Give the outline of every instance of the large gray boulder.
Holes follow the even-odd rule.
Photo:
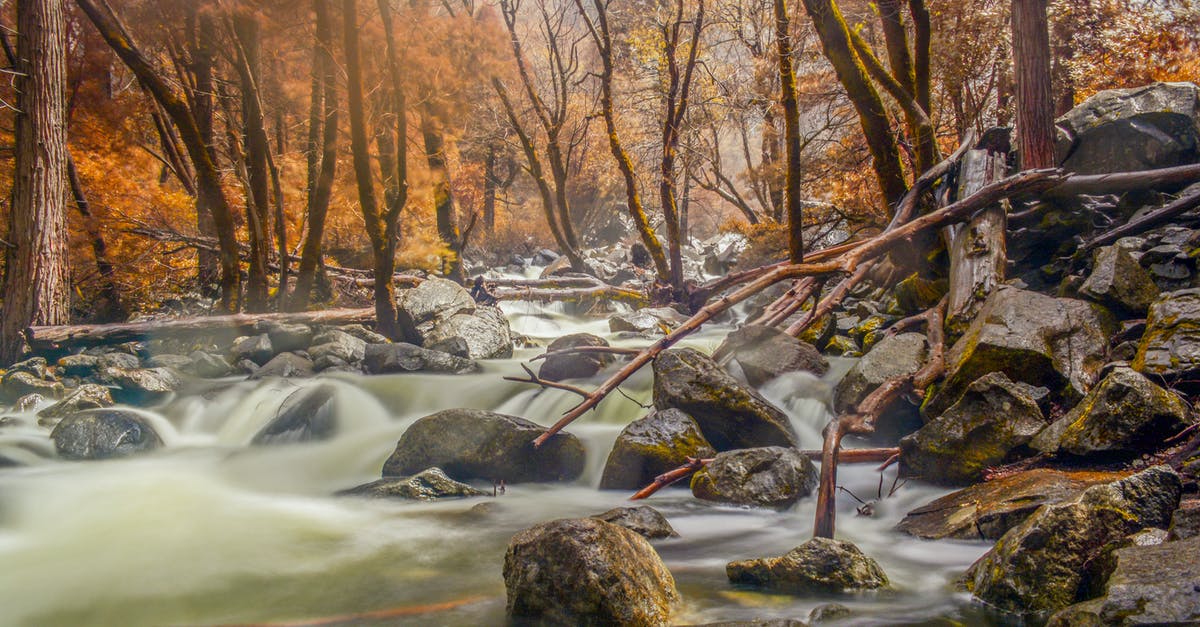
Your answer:
[[[660,512],[649,506],[615,508],[590,517],[620,526],[635,532],[648,539],[661,539],[675,537],[679,535]]]
[[[122,457],[159,448],[163,443],[160,437],[146,418],[140,414],[128,410],[108,409],[97,409],[74,413],[62,419],[53,430],[50,436],[60,457],[71,460],[96,460]]]
[[[1046,421],[1036,402],[1022,385],[1016,384],[1001,372],[988,374],[971,384],[958,402],[937,418],[900,441],[902,474],[942,485],[963,485],[979,481],[986,469],[1009,460],[1010,456],[1016,454],[1046,427]]]
[[[510,327],[507,319],[498,307],[490,306],[478,306],[472,314],[458,313],[438,322],[422,339],[422,346],[472,360],[512,357],[513,351],[513,343]]]
[[[261,366],[269,361],[274,356],[275,350],[267,333],[257,335],[240,337],[235,340],[229,350],[230,357],[235,363],[244,360],[249,360]]]
[[[705,437],[717,451],[764,446],[781,446],[794,447],[796,443],[794,430],[785,414],[756,392],[737,381],[708,356],[690,348],[663,351],[653,362],[654,378],[653,396],[655,408],[662,409],[676,408],[685,412],[695,420]]]
[[[1057,150],[1060,162],[1066,171],[1084,174],[1095,174],[1153,169],[1200,162],[1200,90],[1194,83],[1175,83],[1156,83],[1142,87],[1101,91],[1074,108],[1055,122],[1058,129]]]
[[[1093,270],[1079,289],[1080,294],[1118,312],[1137,317],[1143,316],[1159,294],[1159,289],[1150,275],[1125,248],[1113,245],[1096,250]]]
[[[1116,550],[1114,554],[1116,566],[1106,583],[1103,597],[1071,606],[1053,615],[1046,627],[1070,627],[1082,625],[1195,625],[1200,623],[1200,537],[1154,545],[1134,545]]]
[[[729,580],[736,584],[750,585],[784,593],[802,595],[823,595],[883,588],[889,586],[889,580],[878,564],[851,543],[825,538],[814,538],[782,556],[733,562],[727,563],[726,572]]]
[[[1186,289],[1165,294],[1150,306],[1146,329],[1141,339],[1132,367],[1142,373],[1168,379],[1181,381],[1184,388],[1196,387],[1187,382],[1200,376],[1200,289]]]
[[[280,322],[271,322],[263,326],[273,348],[276,352],[292,352],[306,349],[311,345],[314,334],[313,330],[309,325]]]
[[[878,387],[891,378],[914,374],[923,367],[928,357],[928,343],[925,335],[918,333],[902,333],[883,338],[873,348],[854,364],[837,385],[834,392],[834,410],[840,412],[850,411]],[[893,443],[921,426],[922,422],[918,408],[903,398],[897,398],[882,409],[876,421],[876,431],[881,441]]]
[[[358,496],[372,498],[394,498],[426,501],[447,498],[460,498],[476,496],[485,496],[487,493],[450,478],[439,468],[430,468],[408,477],[387,477],[353,488],[339,492],[340,496]]]
[[[749,384],[755,387],[761,386],[768,381],[788,372],[803,371],[822,377],[828,370],[829,364],[812,345],[795,338],[776,328],[759,325],[747,325],[729,334],[717,353],[732,355],[732,360],[737,363]]]
[[[649,334],[662,334],[664,325],[667,329],[673,329],[687,320],[686,316],[669,307],[659,307],[655,308],[644,308],[628,313],[614,315],[609,320],[609,328],[613,333],[626,332]]]
[[[459,480],[479,479],[511,483],[530,482],[569,481],[578,478],[582,473],[585,455],[582,443],[574,435],[559,432],[538,449],[531,442],[547,430],[543,427],[521,418],[475,409],[449,409],[418,419],[401,437],[395,450],[385,463],[383,469],[383,476],[407,476],[435,466],[444,470],[449,476]]]
[[[688,458],[706,458],[714,456],[716,452],[705,438],[696,422],[685,413],[676,408],[656,411],[627,425],[618,436],[607,459],[600,483],[600,489],[637,490],[651,483],[657,476],[687,463]]]
[[[1069,412],[1037,436],[1031,445],[1042,452],[1063,452],[1074,456],[1115,455],[1128,457],[1162,448],[1165,440],[1181,432],[1193,423],[1191,410],[1185,401],[1157,385],[1130,368],[1116,367]]]
[[[979,559],[967,572],[967,587],[977,597],[994,608],[1030,619],[1045,619],[1051,613],[1083,600],[1087,579],[1107,574],[1090,572],[1090,568],[1103,563],[1104,553],[1111,545],[1144,528],[1166,528],[1179,502],[1182,486],[1179,476],[1167,466],[1157,466],[1115,482],[1091,487],[1072,500],[1043,506],[1027,519],[1003,535],[989,552]]]
[[[634,627],[669,625],[671,609],[680,601],[674,579],[648,541],[633,531],[603,521],[585,518],[557,520],[537,525],[512,537],[505,555],[503,572],[507,596],[507,613],[514,622],[543,625],[620,625]]]
[[[560,337],[551,342],[545,351],[550,355],[542,363],[538,371],[538,377],[544,380],[557,382],[570,379],[591,377],[596,374],[611,361],[611,356],[601,353],[578,353],[554,355],[553,352],[582,347],[609,347],[608,342],[602,338],[589,333],[578,333]]]
[[[421,371],[434,372],[465,373],[477,371],[478,367],[476,362],[443,352],[426,349],[407,343],[395,343],[393,344],[370,344],[366,347],[363,362],[365,370],[370,374],[388,374]]]
[[[250,440],[253,445],[270,445],[289,444],[328,439],[336,433],[337,421],[335,402],[336,388],[330,385],[323,385],[297,390],[288,396],[280,406],[276,415]]]
[[[811,495],[819,481],[818,472],[811,460],[793,448],[775,447],[765,447],[721,452],[702,469],[693,475],[690,486],[695,497],[705,500],[726,503],[783,509],[790,507],[800,499]]]
[[[1079,399],[1095,383],[1104,364],[1109,340],[1117,332],[1117,324],[1112,314],[1099,305],[1079,300],[1053,297],[1009,286],[1001,286],[990,295],[964,334],[946,353],[947,374],[943,386],[923,409],[927,417],[937,417],[958,400],[969,385],[979,378],[992,372],[1003,372],[1013,381],[1048,387],[1070,399]]]
[[[274,357],[251,375],[248,379],[255,380],[271,377],[285,378],[296,377],[311,377],[314,373],[314,366],[311,360],[291,352],[282,352]]]
[[[335,329],[331,329],[314,336],[312,345],[308,350],[309,355],[314,363],[327,359],[333,358],[341,362],[349,364],[356,363],[362,360],[367,346],[366,342],[343,331]]]
[[[119,403],[148,405],[168,399],[183,383],[176,371],[168,368],[128,368],[103,368],[98,378],[105,383],[115,386],[112,390],[113,398]]]
[[[420,344],[424,335],[439,322],[457,314],[472,314],[475,310],[476,304],[467,290],[455,282],[440,278],[428,278],[414,288],[400,291],[397,297],[397,315],[400,328],[409,342]]]

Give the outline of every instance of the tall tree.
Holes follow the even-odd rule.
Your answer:
[[[236,11],[231,19],[231,29],[236,45],[236,68],[240,81],[243,132],[247,178],[247,223],[249,235],[250,259],[246,292],[246,308],[251,311],[266,310],[268,298],[267,268],[269,255],[270,187],[268,167],[270,144],[266,132],[259,86],[261,73],[259,24],[254,17],[245,11]]]
[[[1023,169],[1046,168],[1055,166],[1054,139],[1054,103],[1051,78],[1051,51],[1049,41],[1046,0],[1012,0],[1012,28],[1014,77],[1016,85],[1016,127],[1020,162]]]
[[[0,323],[0,363],[8,363],[20,358],[24,347],[23,331],[27,326],[69,323],[69,298],[66,226],[67,161],[66,126],[66,19],[63,0],[19,0],[17,4],[17,49],[14,82],[17,93],[15,168],[6,257],[2,319]]]
[[[789,258],[792,263],[801,263],[803,259],[803,209],[801,195],[801,159],[800,115],[797,99],[796,80],[792,64],[793,50],[791,40],[791,29],[786,0],[774,0],[778,60],[781,88],[781,102],[784,114],[786,156],[785,193],[789,232]]]

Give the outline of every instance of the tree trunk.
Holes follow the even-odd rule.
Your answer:
[[[0,325],[0,363],[10,363],[22,357],[24,346],[24,329],[31,325],[63,324],[69,320],[69,298],[66,217],[66,29],[67,19],[62,0],[20,0],[17,4],[17,62],[13,79],[17,97],[15,123],[15,167],[8,237],[12,246],[6,249],[3,310]]]
[[[496,149],[494,145],[489,144],[484,164],[483,193],[483,218],[485,231],[490,235],[494,233],[496,200],[498,181],[496,171]]]
[[[786,156],[785,193],[789,233],[789,258],[791,263],[802,263],[804,254],[803,231],[803,208],[801,194],[802,171],[800,162],[802,145],[800,133],[800,115],[797,100],[796,80],[792,65],[793,52],[788,12],[786,0],[774,0],[774,8],[779,75],[781,82],[781,102],[784,112]]]
[[[1012,11],[1013,66],[1016,89],[1016,128],[1021,169],[1033,169],[1055,167],[1055,149],[1054,104],[1050,68],[1050,51],[1046,0],[1013,0]]]
[[[314,0],[314,11],[316,15],[316,42],[315,47],[312,114],[310,118],[310,127],[319,127],[320,131],[309,136],[320,137],[320,155],[315,144],[310,147],[314,163],[310,168],[309,192],[307,202],[308,228],[303,246],[296,285],[291,304],[293,310],[304,310],[308,306],[324,252],[322,245],[326,219],[336,173],[338,142],[338,107],[336,68],[332,52],[334,43],[333,29],[328,0]]]
[[[212,47],[216,41],[216,27],[213,17],[200,10],[203,2],[189,3],[189,19],[192,23],[191,64],[190,69],[195,83],[191,106],[203,143],[208,148],[212,162],[217,163],[214,147],[214,114],[213,95],[214,91],[213,72],[215,54]],[[197,250],[197,283],[202,293],[214,293],[219,282],[218,255],[208,251]],[[216,229],[213,219],[212,208],[198,196],[196,206],[197,231],[204,237],[216,237]]]
[[[433,183],[433,194],[435,214],[439,235],[450,251],[450,256],[444,263],[443,274],[452,280],[462,283],[465,277],[462,265],[462,237],[459,229],[457,211],[450,181],[445,152],[445,139],[428,106],[421,119],[421,130],[428,165]]]
[[[268,164],[269,140],[266,133],[259,90],[260,60],[259,50],[260,46],[259,26],[252,16],[240,11],[233,16],[233,31],[238,43],[237,68],[240,79],[244,142],[246,147],[245,162],[248,181],[247,228],[249,235],[250,259],[246,295],[247,310],[253,312],[265,311],[268,304],[267,266],[269,253],[270,195]]]

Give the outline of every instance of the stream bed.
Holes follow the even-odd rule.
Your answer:
[[[628,504],[628,493],[596,490],[609,447],[623,426],[643,415],[652,392],[649,367],[634,377],[597,409],[566,429],[583,439],[588,455],[584,477],[572,484],[515,484],[496,497],[428,503],[336,497],[332,493],[379,478],[381,468],[403,431],[418,418],[451,406],[494,410],[550,425],[577,400],[572,394],[502,380],[541,349],[520,349],[514,359],[483,362],[481,373],[466,375],[408,374],[367,377],[339,375],[301,381],[225,381],[189,390],[163,406],[147,411],[167,446],[153,453],[115,461],[68,462],[51,460],[53,445],[33,414],[6,414],[11,425],[0,431],[0,452],[31,464],[0,471],[0,625],[394,624],[399,625],[503,625],[506,607],[501,565],[509,538],[518,531],[549,519],[586,516]],[[724,506],[695,500],[687,489],[665,489],[645,502],[663,513],[681,536],[653,543],[677,581],[684,602],[673,618],[679,624],[774,618],[806,618],[813,607],[836,600],[855,611],[844,625],[909,625],[989,624],[990,620],[953,583],[989,546],[981,542],[921,541],[891,529],[905,513],[947,491],[910,482],[875,504],[872,517],[856,516],[857,501],[843,491],[838,500],[838,538],[853,542],[882,565],[895,589],[884,593],[838,598],[800,598],[734,588],[724,575],[727,561],[782,554],[811,537],[815,496],[784,512]],[[250,441],[295,390],[320,383],[336,386],[337,433],[324,442],[251,448]],[[851,361],[835,359],[826,378],[792,373],[769,383],[760,391],[790,415],[803,448],[819,448],[831,389]],[[609,336],[606,321],[575,318],[543,305],[508,303],[504,306],[514,330],[543,342],[577,331]],[[883,475],[867,464],[839,468],[840,483],[865,501],[890,492],[896,469]],[[707,352],[715,348],[729,328],[715,327],[684,342]]]

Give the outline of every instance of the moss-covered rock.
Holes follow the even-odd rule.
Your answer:
[[[793,448],[775,447],[763,447],[722,452],[692,477],[691,486],[694,495],[699,499],[727,503],[785,509],[812,493],[819,481],[818,472],[811,460]]]
[[[618,436],[606,462],[600,483],[600,489],[636,490],[649,484],[659,475],[685,464],[689,457],[700,458],[712,457],[716,452],[704,437],[695,421],[685,413],[676,408],[656,411],[627,425]]]
[[[837,385],[834,392],[834,409],[839,412],[849,411],[866,398],[871,392],[890,378],[913,374],[923,366],[927,358],[928,348],[926,337],[918,333],[901,333],[881,340],[849,370]],[[917,407],[903,398],[898,398],[883,409],[876,421],[877,441],[893,444],[903,436],[914,431],[923,424]]]
[[[648,539],[661,539],[675,537],[679,535],[660,512],[649,506],[615,508],[590,517],[592,518],[620,526],[630,530]]]
[[[679,408],[693,418],[708,441],[717,451],[762,446],[795,446],[795,433],[786,415],[756,392],[737,381],[710,358],[691,348],[664,351],[653,361],[654,379],[653,395],[654,405],[659,409]]]
[[[344,496],[359,496],[373,498],[395,498],[426,501],[447,498],[460,498],[476,496],[485,496],[487,493],[450,478],[439,468],[430,468],[408,477],[387,477],[337,493]]]
[[[441,468],[449,476],[461,481],[476,479],[514,483],[540,481],[569,481],[579,477],[584,467],[584,451],[582,443],[573,435],[561,431],[539,448],[533,448],[532,441],[547,430],[543,427],[521,418],[475,409],[449,409],[418,419],[401,437],[395,450],[385,463],[382,474],[386,477],[407,476],[431,467]]]
[[[1051,613],[1083,600],[1091,578],[1104,574],[1091,572],[1088,567],[1102,557],[1111,544],[1145,527],[1165,528],[1178,504],[1182,488],[1179,476],[1167,466],[1157,466],[1112,483],[1090,487],[1073,500],[1042,506],[1029,518],[1003,535],[991,550],[973,565],[967,573],[967,587],[977,598],[999,610],[1035,619],[1044,619]]]
[[[1043,452],[1063,452],[1077,456],[1112,454],[1129,456],[1160,449],[1167,438],[1177,434],[1193,423],[1191,411],[1185,401],[1160,387],[1130,368],[1116,367],[1067,414],[1037,436],[1030,445]]]
[[[128,410],[110,409],[98,409],[74,413],[63,418],[52,431],[50,436],[60,457],[72,460],[96,460],[123,457],[159,448],[164,443],[145,416]]]
[[[1053,297],[1009,286],[1001,286],[990,295],[964,334],[946,353],[947,373],[944,384],[929,400],[923,410],[928,418],[939,416],[960,398],[972,382],[989,373],[1002,372],[1014,381],[1047,387],[1070,399],[1079,399],[1095,383],[1104,364],[1109,340],[1117,332],[1117,323],[1111,313],[1099,305],[1079,300]]]
[[[1143,316],[1159,294],[1159,289],[1148,272],[1139,264],[1125,248],[1113,245],[1098,249],[1095,254],[1093,270],[1078,290],[1080,295],[1093,300],[1117,312],[1132,316]]]
[[[726,573],[731,582],[797,595],[817,595],[878,589],[889,586],[889,580],[878,564],[851,543],[823,538],[815,538],[782,556],[731,562],[726,566]]]
[[[996,540],[1013,527],[1025,520],[1043,505],[1061,502],[1075,497],[1086,488],[1101,483],[1109,483],[1121,478],[1122,474],[1105,472],[1069,472],[1047,469],[1035,469],[1017,473],[971,486],[939,498],[908,513],[897,526],[898,530],[920,538],[935,539]]]
[[[551,355],[542,362],[538,372],[539,378],[549,381],[560,381],[568,379],[591,377],[596,374],[611,361],[611,356],[601,353],[576,353],[574,354]],[[582,347],[609,347],[608,342],[602,338],[589,333],[576,333],[557,338],[546,349],[547,353]]]
[[[1200,375],[1200,289],[1186,289],[1165,294],[1150,306],[1146,329],[1139,344],[1132,367],[1143,374],[1184,381],[1184,387],[1189,387],[1186,382]]]
[[[729,334],[717,353],[730,355],[738,365],[750,385],[757,387],[785,373],[799,371],[809,372],[817,376],[823,376],[828,370],[829,364],[812,345],[797,339],[776,328],[759,325],[747,325]]]
[[[517,534],[510,541],[505,555],[503,573],[507,596],[507,613],[514,622],[544,625],[622,625],[644,627],[669,624],[671,609],[680,601],[673,577],[645,538],[623,527],[598,520],[586,518],[556,520],[538,525]]]

